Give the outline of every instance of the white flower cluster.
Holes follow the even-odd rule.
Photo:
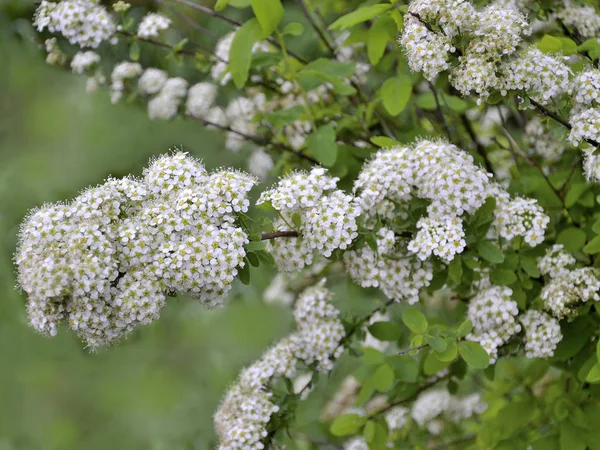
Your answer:
[[[600,143],[600,109],[596,108],[587,108],[589,109],[584,109],[574,114],[570,117],[569,122],[572,127],[569,136],[569,141],[574,145],[579,145],[584,139],[593,140]]]
[[[487,404],[481,400],[480,394],[476,393],[464,397],[452,396],[444,389],[434,388],[420,394],[415,401],[412,407],[411,416],[419,426],[428,425],[443,414],[443,417],[455,423],[471,417],[475,414],[482,414],[487,408]],[[438,425],[443,427],[443,423],[438,423]]]
[[[217,42],[214,53],[216,59],[211,68],[211,76],[214,81],[220,83],[221,85],[225,85],[233,78],[229,70],[229,56],[232,42],[235,36],[235,31],[233,31],[224,36]],[[253,45],[252,53],[259,52],[270,52],[270,47],[266,41],[259,41]]]
[[[511,300],[512,291],[509,287],[491,285],[481,290],[470,300],[467,314],[474,327],[473,332],[466,337],[470,340],[477,342],[487,351],[491,363],[496,362],[498,348],[519,332],[521,328],[516,319],[518,312],[517,302]]]
[[[365,439],[362,437],[356,437],[344,443],[343,448],[345,450],[369,450],[369,446]]]
[[[528,199],[519,197],[511,200],[499,196],[495,214],[495,226],[498,233],[504,239],[511,240],[518,236],[522,236],[527,244],[533,247],[543,242],[546,229],[550,221],[549,216],[545,214],[543,208],[538,204],[536,199]]]
[[[269,248],[281,270],[288,271],[300,269],[311,262],[314,250],[326,257],[330,256],[334,250],[347,248],[358,235],[356,220],[362,210],[353,197],[340,190],[335,190],[338,178],[329,176],[325,168],[315,168],[308,172],[295,172],[281,179],[275,187],[262,193],[257,204],[270,203],[286,221],[275,222],[275,229],[281,227],[287,222],[288,231],[294,215],[299,218],[301,236],[282,239],[267,243]]]
[[[422,261],[410,252],[402,240],[396,242],[393,231],[382,227],[377,234],[378,252],[368,246],[364,246],[356,250],[344,252],[344,261],[347,272],[356,283],[363,287],[379,287],[387,297],[398,301],[405,300],[410,304],[418,303],[420,290],[424,287],[428,286],[433,277],[433,267],[429,261]]]
[[[591,38],[596,37],[600,32],[600,16],[592,5],[577,5],[570,1],[566,1],[562,4],[565,6],[556,13],[556,17],[562,21],[566,25],[575,28],[580,35],[585,38]]]
[[[421,260],[425,260],[433,254],[448,262],[454,259],[455,255],[462,253],[466,245],[464,232],[461,219],[455,217],[441,218],[434,218],[426,217],[419,220],[417,224],[418,232],[408,246],[408,250],[416,254]]]
[[[113,41],[116,27],[108,11],[95,0],[63,0],[57,3],[43,0],[36,10],[34,18],[34,25],[40,32],[47,28],[51,33],[60,33],[71,43],[79,46],[96,48],[103,42],[108,40]]]
[[[115,66],[111,74],[111,84],[110,88],[111,94],[111,102],[116,103],[120,100],[126,87],[126,82],[130,81],[138,77],[142,74],[142,67],[139,63],[124,61]]]
[[[558,320],[543,312],[532,310],[528,310],[525,314],[519,317],[525,332],[525,349],[527,358],[548,358],[552,357],[558,344],[562,339],[562,335],[560,325]]]
[[[196,297],[207,306],[217,306],[230,287],[245,256],[244,245],[249,241],[245,232],[235,225],[237,213],[246,211],[249,205],[247,194],[256,181],[246,174],[225,170],[209,174],[200,163],[183,153],[177,153],[156,159],[145,171],[143,179],[109,179],[105,184],[86,190],[69,204],[49,205],[31,213],[22,226],[16,258],[19,284],[29,296],[28,310],[31,325],[39,332],[55,335],[60,322],[64,320],[92,347],[109,344],[125,336],[137,325],[149,323],[157,318],[167,293],[176,292]]]
[[[600,70],[596,69],[592,69],[581,73],[573,80],[571,89],[574,101],[579,105],[594,106],[600,106]]]
[[[545,255],[539,259],[537,264],[541,274],[549,276],[550,278],[554,278],[566,275],[569,271],[571,266],[576,263],[576,259],[571,255],[565,251],[563,245],[559,244],[555,244],[547,250]]]
[[[142,19],[138,26],[137,36],[141,38],[151,38],[159,36],[159,33],[168,29],[171,24],[171,20],[163,15],[159,13],[147,13]]]
[[[294,312],[298,331],[279,342],[269,350],[257,361],[243,371],[236,382],[226,395],[215,416],[215,426],[220,442],[219,450],[246,449],[265,449],[263,441],[267,434],[267,426],[271,416],[279,410],[278,406],[272,403],[269,387],[272,380],[283,377],[290,379],[295,376],[297,363],[301,360],[308,365],[315,364],[318,371],[329,371],[333,366],[333,362],[343,351],[342,340],[344,336],[343,326],[338,317],[340,312],[330,303],[333,294],[324,287],[324,280],[300,293]]]
[[[166,80],[158,94],[148,102],[148,115],[151,120],[169,120],[177,115],[180,105],[185,97],[187,92],[188,83],[185,79],[178,77],[174,77]]]
[[[57,38],[53,37],[55,38],[46,39],[44,43],[46,52],[47,52],[46,63],[50,65],[61,65],[65,63],[67,57],[64,53],[59,47],[57,42]]]
[[[397,406],[392,408],[385,414],[385,418],[389,429],[393,431],[402,429],[407,423],[410,417],[410,409],[406,407],[401,406]]]
[[[553,136],[552,132],[548,127],[544,125],[539,117],[534,117],[529,121],[525,127],[525,132],[529,143],[534,153],[540,155],[546,162],[550,163],[559,161],[566,148],[565,144]]]
[[[591,300],[600,301],[600,296],[598,293],[600,286],[599,274],[598,269],[590,267],[584,267],[561,273],[547,284],[543,288],[540,296],[544,303],[544,307],[556,318],[561,319],[570,315],[580,302],[586,302]]]
[[[596,154],[596,148],[588,146],[582,150],[584,157],[583,171],[588,181],[596,182],[600,181],[600,155]]]
[[[75,54],[71,62],[71,68],[74,73],[81,74],[87,71],[92,68],[99,63],[101,59],[99,55],[92,51],[87,51],[85,52],[79,52]]]
[[[157,94],[161,90],[168,78],[168,74],[164,71],[156,68],[147,68],[141,76],[138,81],[138,88],[140,92],[144,95],[152,95]]]
[[[525,17],[517,8],[508,5],[492,4],[478,11],[468,0],[413,0],[409,6],[409,11],[405,16],[405,26],[400,43],[405,49],[411,70],[423,73],[426,79],[433,81],[441,71],[450,70],[450,83],[465,96],[473,92],[478,94],[479,102],[484,101],[494,89],[505,95],[509,91],[525,91],[540,103],[546,104],[553,98],[569,89],[571,72],[562,57],[544,54],[533,45],[523,52],[516,53],[524,38],[532,32]],[[457,66],[450,67],[450,53],[459,53]],[[441,31],[436,31],[433,27],[439,27]]]

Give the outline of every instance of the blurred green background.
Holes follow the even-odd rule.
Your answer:
[[[19,449],[206,449],[215,447],[212,416],[224,391],[242,367],[257,358],[271,342],[288,333],[293,323],[289,309],[263,305],[260,296],[271,274],[255,277],[251,288],[237,283],[225,309],[210,312],[187,298],[170,299],[160,321],[139,330],[118,346],[90,354],[69,330],[62,328],[54,339],[37,335],[27,324],[24,296],[16,289],[12,260],[18,227],[27,210],[45,203],[70,199],[82,189],[112,175],[139,174],[149,158],[177,145],[204,161],[208,168],[230,165],[240,166],[243,157],[224,150],[221,136],[203,130],[198,124],[180,119],[170,123],[149,121],[144,110],[133,105],[111,105],[105,89],[89,96],[85,92],[85,78],[45,65],[44,54],[31,43],[14,35],[29,33],[28,19],[14,20],[16,3],[24,16],[35,8],[32,2],[0,2],[0,450]]]

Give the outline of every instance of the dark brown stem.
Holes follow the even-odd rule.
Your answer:
[[[437,110],[444,128],[448,140],[452,143],[452,139],[449,127],[439,101],[438,95],[436,90],[433,84],[429,80],[428,83],[433,94],[436,105]]]
[[[143,38],[139,37],[133,33],[124,30],[120,30],[116,32],[130,38],[138,41],[143,42],[149,43],[156,46],[171,49],[174,47],[172,45],[164,42],[149,38]],[[177,52],[178,53],[192,56],[196,56],[198,52],[191,50],[182,49]],[[201,49],[208,52],[212,54],[210,50],[198,45]]]
[[[395,354],[401,356],[406,355],[414,351],[419,351],[427,347],[427,345],[425,344],[419,346],[406,349],[405,349]]]
[[[297,237],[299,236],[298,232],[294,231],[274,231],[276,232],[271,232],[263,233],[261,237],[261,240],[267,240],[286,237]]]
[[[234,129],[229,126],[218,124],[207,120],[201,117],[195,116],[189,113],[186,116],[202,122],[206,126],[210,126],[239,135],[245,139],[263,146],[272,146],[283,151],[291,153],[313,164],[319,164],[319,162],[310,156],[307,155],[300,151],[297,151],[290,147],[282,143],[274,141],[270,141],[263,137],[248,134]]]
[[[296,2],[302,11],[304,15],[311,25],[313,29],[317,32],[321,40],[325,45],[331,54],[331,55],[335,57],[337,52],[333,45],[329,41],[327,37],[316,23],[310,12],[306,6],[303,0],[296,0]]]
[[[493,169],[483,146],[479,141],[470,122],[467,117],[463,114],[461,114],[460,117],[463,125],[474,144],[477,152],[482,158],[484,162],[485,167],[487,171],[493,174]]]

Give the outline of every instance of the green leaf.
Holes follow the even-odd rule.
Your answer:
[[[295,106],[288,109],[283,109],[267,114],[265,117],[271,124],[277,128],[282,128],[284,125],[292,123],[300,118],[304,112],[304,108],[301,106]]]
[[[588,373],[585,380],[591,383],[595,383],[600,382],[600,364],[596,362],[592,367]]]
[[[214,7],[215,11],[221,11],[224,9],[225,9],[229,2],[229,0],[218,0],[215,5]]]
[[[441,353],[445,351],[447,347],[447,342],[444,338],[438,337],[440,336],[425,335],[425,342],[435,351],[439,353]]]
[[[512,284],[517,281],[517,276],[514,271],[508,269],[500,268],[494,268],[490,273],[490,279],[494,284],[499,285],[508,285]]]
[[[557,244],[562,244],[567,251],[573,253],[577,252],[585,245],[586,239],[586,233],[582,229],[571,227],[563,230],[559,233],[556,240]]]
[[[597,359],[600,363],[600,342],[599,340],[596,346],[596,351]]]
[[[482,206],[475,212],[473,216],[473,220],[476,226],[481,226],[491,222],[494,217],[494,213],[496,206],[496,200],[492,197],[488,197]]]
[[[386,430],[383,425],[379,423],[375,423],[374,434],[372,438],[368,443],[369,450],[386,450],[388,449],[387,445],[388,441],[388,434]]]
[[[540,276],[540,272],[536,262],[535,258],[531,256],[521,255],[521,268],[530,276],[534,278],[538,278]]]
[[[356,414],[346,414],[339,417],[334,420],[330,427],[330,432],[335,436],[346,436],[350,435],[355,434],[360,430],[367,420],[364,416],[360,416]]]
[[[542,39],[538,42],[537,46],[542,52],[549,53],[556,53],[562,51],[562,45],[561,40],[557,38],[547,34],[542,37]]]
[[[388,79],[384,82],[381,88],[381,95],[384,107],[391,116],[396,116],[402,112],[410,100],[412,93],[412,79],[407,75],[400,75]]]
[[[137,42],[138,41],[133,41],[130,46],[129,51],[129,57],[131,61],[135,62],[139,60],[140,54],[140,48]]]
[[[452,110],[456,112],[461,113],[465,112],[466,110],[470,108],[469,102],[459,97],[450,95],[444,95],[443,98],[448,107]]]
[[[588,254],[595,254],[600,252],[600,236],[595,236],[583,249],[584,252]]]
[[[247,262],[243,267],[239,267],[238,271],[238,275],[240,279],[240,280],[243,284],[248,285],[250,284],[250,270],[249,265]]]
[[[265,38],[269,36],[277,28],[283,17],[284,13],[284,9],[281,3],[281,0],[251,0],[252,9],[262,29],[262,37]]]
[[[251,5],[251,0],[218,0],[214,8],[217,11],[221,11],[227,7],[229,5],[230,5],[237,8],[245,8]]]
[[[384,341],[395,341],[401,336],[402,332],[401,328],[397,324],[390,322],[380,321],[374,323],[368,327],[369,333],[379,340]]]
[[[469,334],[473,330],[473,326],[472,322],[468,319],[467,319],[462,322],[457,331],[458,338],[462,338]]]
[[[434,352],[430,352],[425,358],[423,364],[423,373],[428,376],[438,373],[446,368],[450,365],[450,361],[442,361],[438,358],[438,354]]]
[[[261,39],[262,31],[260,24],[256,18],[252,18],[243,24],[236,32],[232,42],[229,54],[229,65],[233,80],[237,88],[240,89],[244,86],[248,78],[252,54],[252,48],[257,41]]]
[[[570,208],[575,205],[580,198],[591,188],[591,185],[587,183],[574,183],[570,185],[568,190],[565,196],[565,207]]]
[[[373,376],[374,384],[375,388],[380,392],[386,392],[390,390],[393,385],[394,377],[394,372],[391,367],[387,364],[383,364],[378,367]]]
[[[417,362],[411,356],[405,356],[394,355],[386,357],[387,363],[392,367],[396,375],[397,380],[409,383],[413,383],[417,380],[419,369]]]
[[[286,25],[283,30],[282,33],[284,35],[300,36],[304,32],[304,28],[302,24],[297,22],[293,22]]]
[[[413,307],[409,307],[403,311],[402,315],[402,319],[405,324],[413,333],[418,334],[422,334],[426,332],[428,325],[427,319],[425,317],[422,313]]]
[[[446,349],[442,352],[436,355],[439,360],[443,362],[452,362],[457,357],[458,353],[458,349],[456,341],[448,339],[446,339],[447,345]]]
[[[376,429],[375,424],[376,423],[371,420],[369,420],[366,424],[363,431],[363,436],[366,442],[368,443],[372,442],[375,436]]]
[[[334,165],[337,158],[337,148],[335,131],[332,124],[328,124],[322,126],[318,129],[310,134],[306,139],[307,148],[312,155],[325,167],[330,167]]]
[[[377,19],[370,28],[367,37],[367,52],[370,63],[374,66],[379,62],[385,51],[387,45],[390,41],[394,41],[396,30],[396,26],[392,18],[388,16],[384,16]]]
[[[460,284],[462,277],[463,272],[462,263],[460,256],[455,256],[453,260],[449,263],[448,268],[448,276],[454,285]]]
[[[571,424],[567,419],[560,424],[560,446],[561,450],[584,450],[588,448],[586,440],[584,430]]]
[[[592,227],[592,231],[597,234],[600,234],[600,220],[597,220]]]
[[[379,351],[369,347],[366,347],[362,349],[363,354],[362,357],[363,362],[367,365],[378,365],[384,362],[385,358],[383,354]]]
[[[580,45],[578,47],[578,51],[583,52],[587,52],[598,48],[600,43],[598,41],[596,37],[589,39],[585,41]]]
[[[577,53],[577,43],[571,39],[567,37],[558,37],[559,41],[561,42],[561,46],[562,52],[565,55],[571,55]]]
[[[343,30],[376,17],[382,14],[392,8],[392,5],[380,4],[366,7],[362,7],[352,12],[341,17],[329,26],[329,29],[334,30]]]
[[[469,366],[475,369],[485,369],[489,364],[489,357],[487,353],[478,343],[469,341],[461,341],[458,345],[460,355],[465,361]]]
[[[427,92],[418,95],[415,102],[417,107],[424,110],[433,110],[437,109],[437,104],[435,100],[434,94],[431,92]]]
[[[400,143],[386,136],[375,136],[370,138],[370,141],[377,146],[383,148],[393,147],[399,145]]]
[[[489,262],[496,264],[502,263],[504,260],[504,255],[497,245],[490,241],[484,240],[478,243],[477,249],[478,253],[481,257]]]

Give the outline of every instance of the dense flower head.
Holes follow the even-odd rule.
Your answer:
[[[192,86],[188,91],[186,105],[186,112],[196,117],[204,117],[208,112],[215,100],[217,95],[217,87],[211,83],[205,82],[201,82]]]
[[[242,371],[236,382],[230,389],[218,409],[214,419],[215,427],[220,443],[219,449],[265,449],[263,441],[267,436],[266,427],[271,418],[280,408],[271,401],[270,385],[273,380],[284,377],[290,379],[295,376],[298,359],[309,365],[315,364],[318,371],[330,371],[334,361],[343,351],[342,340],[344,336],[344,328],[338,317],[340,313],[330,302],[334,295],[325,287],[325,280],[321,280],[318,284],[308,288],[299,295],[294,311],[297,327],[297,331],[279,342],[266,352],[254,363]]]
[[[569,136],[569,141],[574,145],[578,145],[584,140],[593,140],[599,143],[600,139],[600,108],[587,108],[589,109],[584,109],[572,115],[569,122],[572,127]]]
[[[141,93],[147,95],[152,95],[157,94],[161,90],[168,78],[168,74],[164,71],[159,69],[153,68],[147,68],[139,79],[138,82],[138,87]]]
[[[447,390],[439,389],[430,389],[430,390],[423,392],[418,396],[413,405],[411,411],[411,415],[412,417],[418,425],[422,426],[434,419],[448,409],[450,402],[450,395]]]
[[[150,38],[157,37],[161,31],[167,30],[170,27],[171,21],[170,19],[159,13],[149,13],[144,16],[139,24],[137,33],[138,37],[143,38]]]
[[[100,56],[96,53],[92,51],[87,51],[83,52],[79,52],[75,54],[71,62],[71,67],[74,73],[82,74],[96,65],[100,62]]]
[[[267,241],[267,248],[273,257],[277,265],[278,269],[284,272],[292,272],[303,268],[313,263],[314,251],[306,242],[305,238],[300,237],[284,237]],[[276,231],[284,231],[289,230],[289,226],[283,220],[279,219],[273,224]]]
[[[245,231],[235,225],[235,214],[246,211],[249,205],[247,195],[255,180],[247,174],[225,170],[209,174],[199,163],[182,152],[157,158],[145,172],[144,179],[109,179],[102,185],[84,191],[69,204],[48,205],[32,213],[24,222],[20,232],[20,242],[16,256],[19,283],[30,299],[30,323],[40,332],[54,334],[60,321],[64,319],[92,348],[121,339],[137,325],[150,323],[158,317],[167,293],[180,292],[198,298],[207,306],[216,307],[229,288],[245,255],[244,246],[248,241]]]
[[[575,308],[582,302],[586,302],[591,300],[600,301],[600,296],[598,292],[600,289],[600,283],[598,269],[590,267],[585,267],[572,270],[553,279],[543,287],[540,297],[544,302],[544,307],[555,317],[559,319],[570,316]]]
[[[559,244],[555,244],[547,250],[545,255],[538,260],[538,267],[542,275],[547,275],[552,278],[563,276],[568,274],[570,267],[576,263],[576,259],[570,254],[565,251],[563,245]]]
[[[378,253],[368,246],[364,246],[356,250],[346,251],[344,255],[344,261],[347,272],[356,283],[363,287],[379,287],[387,297],[399,301],[404,300],[411,304],[418,302],[420,289],[428,286],[433,277],[433,267],[429,261],[423,261],[408,251],[405,243],[398,242],[395,246],[384,254]],[[380,236],[378,240],[379,248],[387,247],[389,244],[382,242],[389,240],[389,236]]]
[[[505,239],[510,240],[518,236],[522,236],[527,244],[533,247],[544,241],[545,232],[550,220],[549,216],[545,214],[542,208],[535,199],[526,199],[521,197],[508,201],[500,201],[497,206],[495,216],[495,225],[499,235]]]
[[[457,218],[452,217],[441,219],[425,217],[420,219],[417,224],[418,232],[408,245],[408,250],[416,254],[421,260],[425,260],[433,254],[448,262],[454,259],[455,255],[462,253],[466,245],[464,232],[461,220]]]
[[[474,393],[463,397],[451,396],[448,408],[444,414],[452,422],[457,423],[463,420],[471,417],[475,414],[482,414],[487,408],[487,403],[481,400],[481,395],[478,393]]]
[[[592,106],[600,106],[600,70],[594,69],[580,73],[573,81],[571,89],[575,102],[581,105]]]
[[[575,28],[578,33],[585,38],[592,38],[597,36],[600,31],[600,16],[592,5],[577,5],[570,1],[565,1],[563,7],[556,13],[556,17],[562,21],[566,25]]]
[[[122,96],[125,89],[125,83],[129,80],[137,78],[141,75],[143,70],[141,65],[136,62],[124,61],[115,65],[111,74],[111,99],[112,103],[118,102]]]
[[[505,343],[514,335],[519,332],[521,328],[516,319],[518,312],[517,302],[511,300],[512,292],[511,288],[500,286],[491,286],[481,290],[470,300],[467,315],[474,327],[473,331],[467,338],[478,343],[489,353],[491,363],[496,361],[498,348]]]
[[[403,428],[409,420],[410,414],[410,409],[406,407],[402,406],[397,406],[392,408],[385,414],[385,418],[387,423],[390,430],[399,430]]]
[[[525,128],[527,139],[533,152],[541,156],[546,161],[550,163],[558,161],[566,149],[566,145],[554,136],[548,126],[544,125],[539,117],[535,117],[529,120]]]
[[[104,41],[112,40],[116,30],[115,24],[108,11],[95,0],[63,0],[57,3],[44,0],[39,4],[34,17],[34,25],[39,32],[47,28],[52,33],[60,33],[72,44],[82,47],[96,48]]]
[[[585,176],[588,181],[596,182],[600,181],[600,155],[598,155],[593,147],[588,146],[582,151],[584,158],[583,171]]]
[[[558,344],[562,339],[562,335],[560,325],[558,320],[543,312],[532,310],[528,310],[525,314],[518,318],[523,326],[525,333],[525,349],[527,358],[547,358],[552,357]]]

